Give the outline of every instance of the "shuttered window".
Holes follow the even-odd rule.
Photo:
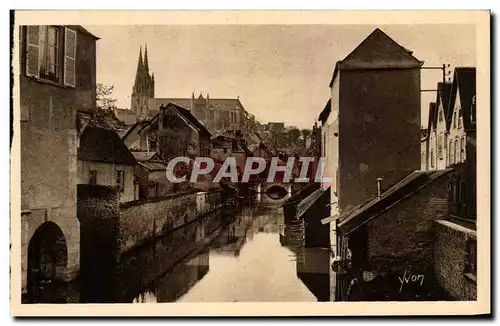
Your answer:
[[[63,83],[67,86],[75,87],[76,83],[75,69],[76,61],[76,47],[77,35],[76,31],[69,28],[64,28],[64,35],[62,35],[63,29],[56,26],[26,26],[26,75],[58,83]]]
[[[34,77],[39,77],[39,67],[40,55],[39,51],[40,37],[40,26],[27,26],[26,41],[27,39],[26,58],[26,75]]]
[[[65,30],[65,40],[64,63],[64,85],[69,86],[75,87],[76,83],[76,66],[76,48],[77,36],[76,31],[66,27]]]

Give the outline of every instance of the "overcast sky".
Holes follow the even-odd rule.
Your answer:
[[[424,66],[438,66],[446,63],[452,66],[476,66],[476,44],[474,27],[469,25],[442,25],[402,25],[380,26],[352,25],[230,25],[151,26],[147,25],[129,26],[84,26],[99,37],[97,52],[97,79],[99,83],[114,85],[119,108],[128,108],[137,65],[139,47],[147,43],[150,71],[154,72],[156,82],[155,97],[190,97],[193,90],[196,95],[209,93],[211,98],[235,98],[239,96],[244,107],[262,122],[280,121],[303,128],[310,128],[323,108],[330,95],[329,85],[335,62],[342,59],[376,28],[380,28],[401,45],[413,51],[416,58],[425,62]],[[441,78],[440,71],[424,71],[422,73],[422,89],[434,89]],[[435,100],[435,93],[423,93],[422,98],[422,120],[426,125],[428,103]]]

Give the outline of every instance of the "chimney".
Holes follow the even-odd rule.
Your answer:
[[[377,196],[379,200],[381,196],[381,181],[384,179],[380,178],[377,178]]]

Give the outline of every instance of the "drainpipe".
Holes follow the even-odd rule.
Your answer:
[[[380,178],[377,178],[377,196],[379,200],[381,196],[381,181],[384,179]]]

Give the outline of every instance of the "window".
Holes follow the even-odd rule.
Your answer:
[[[463,136],[460,140],[460,159],[463,163],[464,162],[466,158],[465,157],[465,139]]]
[[[462,126],[462,109],[459,109],[458,112],[459,112],[458,115],[458,128],[461,128]]]
[[[431,167],[433,168],[435,164],[434,161],[434,153],[433,149],[431,149],[430,156],[431,163]]]
[[[449,165],[454,164],[454,153],[455,153],[453,145],[453,140],[450,140],[449,151]]]
[[[439,119],[439,121],[442,122],[443,120],[443,114],[442,110],[439,110],[439,115],[438,113]]]
[[[68,28],[63,28],[56,26],[26,26],[26,75],[29,76],[58,83],[62,83],[67,86],[75,87],[76,83],[75,71],[76,49],[76,39],[77,41],[76,31]]]
[[[60,53],[59,28],[52,26],[43,26],[40,30],[40,65],[39,70],[40,78],[42,78],[58,82],[60,78],[59,68],[60,64]]]
[[[456,112],[453,112],[453,127],[456,128],[457,127],[456,120]]]
[[[88,184],[92,185],[96,185],[97,183],[97,171],[95,170],[90,170],[89,173],[89,180]]]
[[[123,170],[117,170],[116,173],[116,185],[120,191],[121,192],[125,191],[124,190],[124,184],[125,174]]]
[[[450,187],[449,195],[450,201],[451,203],[455,203],[456,199],[455,188],[456,179],[454,178],[452,178],[449,183]]]
[[[443,136],[444,138],[443,133],[440,133],[438,140],[438,158],[441,159],[443,158],[443,140],[444,142]]]
[[[237,123],[237,112],[231,111],[230,114],[230,123]]]
[[[458,195],[457,202],[461,205],[466,205],[466,199],[465,194],[466,188],[466,184],[465,180],[461,180],[459,183]]]
[[[459,150],[460,152],[458,141],[458,139],[455,139],[454,148],[454,160],[453,158],[454,163],[458,163],[459,161],[460,155]]]

